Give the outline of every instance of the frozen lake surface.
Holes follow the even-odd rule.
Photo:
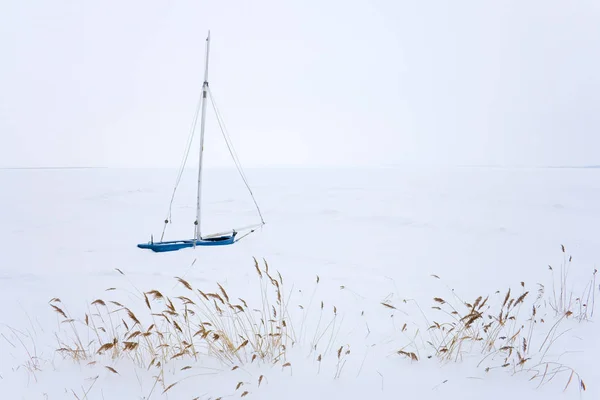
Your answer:
[[[419,362],[411,362],[392,352],[401,347],[397,332],[412,311],[402,309],[402,299],[415,299],[429,314],[434,297],[448,294],[449,288],[472,301],[478,296],[520,289],[520,281],[534,294],[537,282],[549,286],[549,264],[558,267],[563,260],[562,243],[574,260],[569,279],[584,286],[600,260],[600,169],[539,168],[535,169],[405,167],[385,169],[247,169],[247,174],[266,221],[265,227],[232,246],[191,249],[161,255],[136,248],[136,244],[159,237],[177,171],[161,169],[0,170],[2,261],[0,265],[0,298],[3,308],[0,330],[0,391],[12,399],[74,398],[73,389],[81,399],[89,377],[100,375],[87,399],[147,398],[152,379],[121,372],[120,376],[89,366],[65,363],[54,351],[58,346],[53,332],[59,329],[57,317],[47,303],[56,296],[73,313],[82,316],[88,303],[105,295],[106,288],[135,286],[145,291],[152,289],[174,290],[175,276],[184,277],[195,287],[223,285],[250,297],[256,274],[252,257],[267,260],[271,268],[280,272],[289,290],[309,301],[318,274],[320,291],[313,301],[335,306],[344,320],[335,348],[351,343],[356,363],[349,362],[339,379],[314,369],[315,360],[298,354],[293,371],[247,371],[245,378],[229,377],[226,367],[219,375],[198,376],[195,384],[204,388],[193,392],[192,378],[168,391],[163,398],[215,398],[242,394],[235,390],[236,382],[264,375],[271,381],[249,391],[247,397],[264,399],[287,398],[398,398],[402,392],[410,398],[521,398],[579,398],[578,382],[562,393],[570,373],[536,390],[537,382],[528,382],[529,376],[494,370],[488,373],[475,362],[442,365],[424,349]],[[233,228],[258,221],[251,202],[234,170],[206,170],[205,175],[204,211],[206,232]],[[584,396],[591,399],[599,395],[600,374],[593,361],[600,355],[595,322],[574,323],[552,350],[558,360],[575,368],[588,387]],[[165,240],[191,238],[195,214],[195,172],[187,170],[177,195]],[[23,366],[34,343],[44,367],[33,375]],[[380,302],[389,302],[399,308],[393,315]],[[371,349],[390,345],[384,351],[371,353]],[[162,398],[160,389],[151,398]]]

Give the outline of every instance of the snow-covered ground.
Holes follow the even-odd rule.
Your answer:
[[[580,322],[570,316],[551,329],[558,319],[550,308],[553,280],[548,265],[559,275],[561,263],[573,256],[567,284],[581,297],[600,258],[600,169],[400,168],[391,169],[250,169],[246,171],[267,223],[263,229],[232,246],[191,249],[161,255],[136,248],[136,244],[159,237],[176,174],[175,170],[107,169],[55,170],[0,170],[1,261],[0,266],[0,394],[6,399],[174,399],[246,397],[260,399],[349,398],[489,399],[514,398],[599,398],[600,371],[594,365],[600,354],[596,317]],[[144,301],[137,291],[158,290],[175,298],[188,290],[173,277],[182,277],[195,288],[218,293],[219,282],[233,298],[245,298],[251,308],[260,306],[260,287],[253,257],[267,260],[271,272],[280,271],[296,344],[288,347],[287,366],[250,361],[250,350],[235,370],[211,357],[175,359],[160,369],[141,367],[133,361],[100,355],[77,364],[56,352],[60,340],[69,341],[69,325],[50,305],[49,300],[73,317],[86,344],[94,339],[82,322],[92,300],[115,300],[143,313]],[[529,330],[527,319],[541,283],[546,289],[538,307],[534,332],[527,335],[530,360],[518,367],[492,368],[505,362],[502,356],[485,358],[477,343],[466,345],[458,362],[442,362],[429,343],[435,335],[429,324],[452,321],[452,315],[435,309],[434,297],[472,302],[490,294],[489,304],[498,311],[509,287],[516,296],[530,290],[527,306],[514,323],[516,333],[521,323]],[[207,170],[204,199],[207,229],[217,231],[257,221],[248,197],[233,170]],[[188,238],[193,233],[195,178],[193,169],[185,174],[173,208],[173,224],[168,227],[166,239]],[[541,377],[530,381],[532,362],[539,362],[546,335],[553,341],[543,360],[575,369],[588,388],[583,392],[575,374],[564,394],[572,370],[566,370],[538,388]],[[327,327],[316,351],[310,351],[315,338]],[[416,353],[417,361],[396,352],[401,349]],[[152,390],[158,374],[163,380]]]

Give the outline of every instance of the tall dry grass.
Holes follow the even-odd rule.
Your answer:
[[[191,369],[193,364],[209,359],[232,370],[251,364],[278,365],[293,375],[294,367],[289,350],[298,344],[308,352],[318,375],[325,357],[334,361],[328,365],[335,379],[340,377],[351,354],[349,344],[340,345],[338,337],[342,322],[336,306],[326,306],[315,298],[320,279],[316,277],[314,290],[307,303],[299,304],[291,300],[292,290],[284,291],[284,280],[280,273],[271,271],[267,262],[259,263],[255,258],[253,269],[259,284],[259,300],[253,303],[236,296],[218,282],[210,291],[198,289],[184,278],[175,278],[181,294],[169,297],[159,290],[139,291],[139,303],[132,305],[105,298],[91,301],[83,318],[73,318],[58,297],[50,301],[62,327],[58,340],[58,351],[65,357],[77,362],[104,363],[108,371],[118,374],[117,361],[126,359],[141,368],[158,371],[150,395],[158,385],[167,393],[180,381],[169,383],[165,381],[164,367],[175,364],[182,372]],[[574,297],[570,290],[570,263],[573,259],[569,256],[559,276],[550,293],[540,282],[531,288],[524,282],[503,291],[477,296],[471,301],[464,300],[452,289],[447,296],[434,297],[430,312],[426,313],[414,300],[404,300],[405,305],[413,302],[426,325],[394,325],[408,342],[395,351],[412,362],[422,362],[425,353],[445,364],[473,360],[488,373],[498,369],[514,374],[527,374],[542,385],[565,375],[565,389],[575,381],[580,390],[586,390],[586,385],[577,371],[549,356],[550,350],[565,333],[564,324],[587,322],[593,315],[596,285],[594,272],[581,296]],[[382,310],[408,313],[385,299],[377,306]],[[236,382],[234,393],[249,393],[253,386],[246,382]],[[257,389],[267,381],[263,374],[253,383]],[[368,321],[364,319],[368,337],[370,333]],[[107,296],[116,290],[112,288],[107,290]]]
[[[434,356],[443,363],[462,361],[467,358],[476,359],[478,367],[484,367],[486,372],[502,368],[513,374],[528,373],[531,380],[539,379],[539,386],[549,382],[561,375],[566,377],[565,389],[575,380],[580,390],[585,390],[586,386],[579,373],[569,366],[549,357],[551,347],[570,329],[562,329],[563,325],[571,321],[578,323],[589,320],[594,314],[596,283],[596,269],[585,286],[581,296],[575,297],[569,277],[572,257],[565,257],[565,261],[561,267],[559,281],[555,283],[555,275],[551,272],[552,292],[546,293],[545,286],[538,282],[534,288],[529,289],[523,281],[515,288],[510,288],[504,291],[478,296],[473,301],[465,301],[453,290],[449,290],[449,297],[433,297],[432,316],[428,316],[417,306],[428,326],[426,338],[421,338],[433,352]],[[404,347],[396,352],[416,362],[419,358],[416,351],[408,351]],[[409,347],[416,348],[416,341],[412,340]],[[434,279],[440,280],[439,276],[433,275]],[[563,255],[566,249],[562,246]]]
[[[538,296],[530,301],[530,293],[526,288],[525,283],[521,282],[519,291],[515,293],[510,289],[495,296],[479,296],[472,302],[460,302],[456,305],[441,298],[434,298],[435,305],[431,307],[440,313],[441,318],[429,327],[432,339],[429,343],[433,348],[438,359],[445,362],[457,362],[466,357],[479,357],[478,366],[484,366],[486,372],[496,369],[505,369],[513,373],[531,373],[531,380],[539,379],[541,385],[550,381],[560,374],[568,373],[566,389],[575,377],[581,390],[587,389],[584,382],[575,369],[557,361],[549,360],[547,356],[551,348],[564,332],[559,329],[565,321],[573,318],[572,312],[568,311],[554,320],[550,321],[539,315],[543,307],[543,289],[539,289]]]
[[[572,276],[571,272],[573,268],[573,256],[567,256],[565,246],[561,244],[561,248],[563,255],[563,259],[557,271],[550,265],[548,266],[552,279],[552,296],[549,300],[550,307],[553,309],[556,315],[563,315],[568,313],[578,320],[588,320],[593,317],[595,304],[596,281],[597,269],[594,269],[589,279],[582,288],[575,288],[577,282],[573,282]]]
[[[164,378],[164,368],[176,362],[183,363],[182,372],[192,368],[192,364],[209,359],[232,370],[254,363],[279,364],[283,370],[293,371],[292,361],[288,356],[289,350],[297,343],[298,337],[289,308],[291,291],[284,291],[284,280],[280,273],[271,271],[266,260],[261,264],[254,258],[254,270],[259,283],[260,301],[254,304],[236,296],[219,283],[210,291],[199,289],[183,278],[175,278],[181,294],[171,297],[158,290],[138,291],[140,303],[131,305],[107,298],[92,300],[82,318],[73,318],[59,298],[51,299],[50,305],[59,318],[62,333],[56,335],[59,353],[76,362],[91,364],[103,362],[107,370],[118,375],[117,362],[124,359],[145,370],[154,369],[158,371],[156,384],[161,384],[164,392],[169,391],[177,382],[168,385]],[[335,348],[335,330],[337,318],[337,308],[333,307],[332,314],[325,310],[321,300],[319,323],[309,336],[310,352],[318,352],[315,361],[319,371],[322,358],[334,352],[337,359],[336,378],[340,375],[349,349]],[[302,333],[306,336],[305,319],[300,322]],[[111,288],[106,291],[108,297],[117,289]],[[257,388],[265,378],[261,375],[258,381]]]

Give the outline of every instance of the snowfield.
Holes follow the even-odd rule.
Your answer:
[[[136,244],[159,238],[177,171],[166,169],[98,169],[0,170],[2,261],[0,265],[0,392],[5,399],[208,399],[244,397],[250,399],[411,399],[600,398],[600,371],[596,366],[600,353],[595,297],[600,294],[594,272],[600,260],[600,169],[541,168],[537,169],[400,167],[383,169],[248,169],[246,173],[265,217],[266,226],[232,246],[199,248],[159,254],[136,248]],[[206,169],[203,202],[206,234],[258,222],[251,200],[234,170]],[[187,170],[176,198],[165,239],[188,239],[193,233],[196,175]],[[86,353],[72,352],[80,342]]]

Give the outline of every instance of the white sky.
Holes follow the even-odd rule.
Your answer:
[[[600,164],[600,2],[593,0],[466,1],[342,0],[162,1],[0,0],[0,167],[51,166],[179,166],[202,82],[205,34],[211,28],[212,38],[210,83],[243,165],[382,165],[416,163],[528,165]],[[231,165],[213,119],[207,130],[207,162],[212,165]]]

